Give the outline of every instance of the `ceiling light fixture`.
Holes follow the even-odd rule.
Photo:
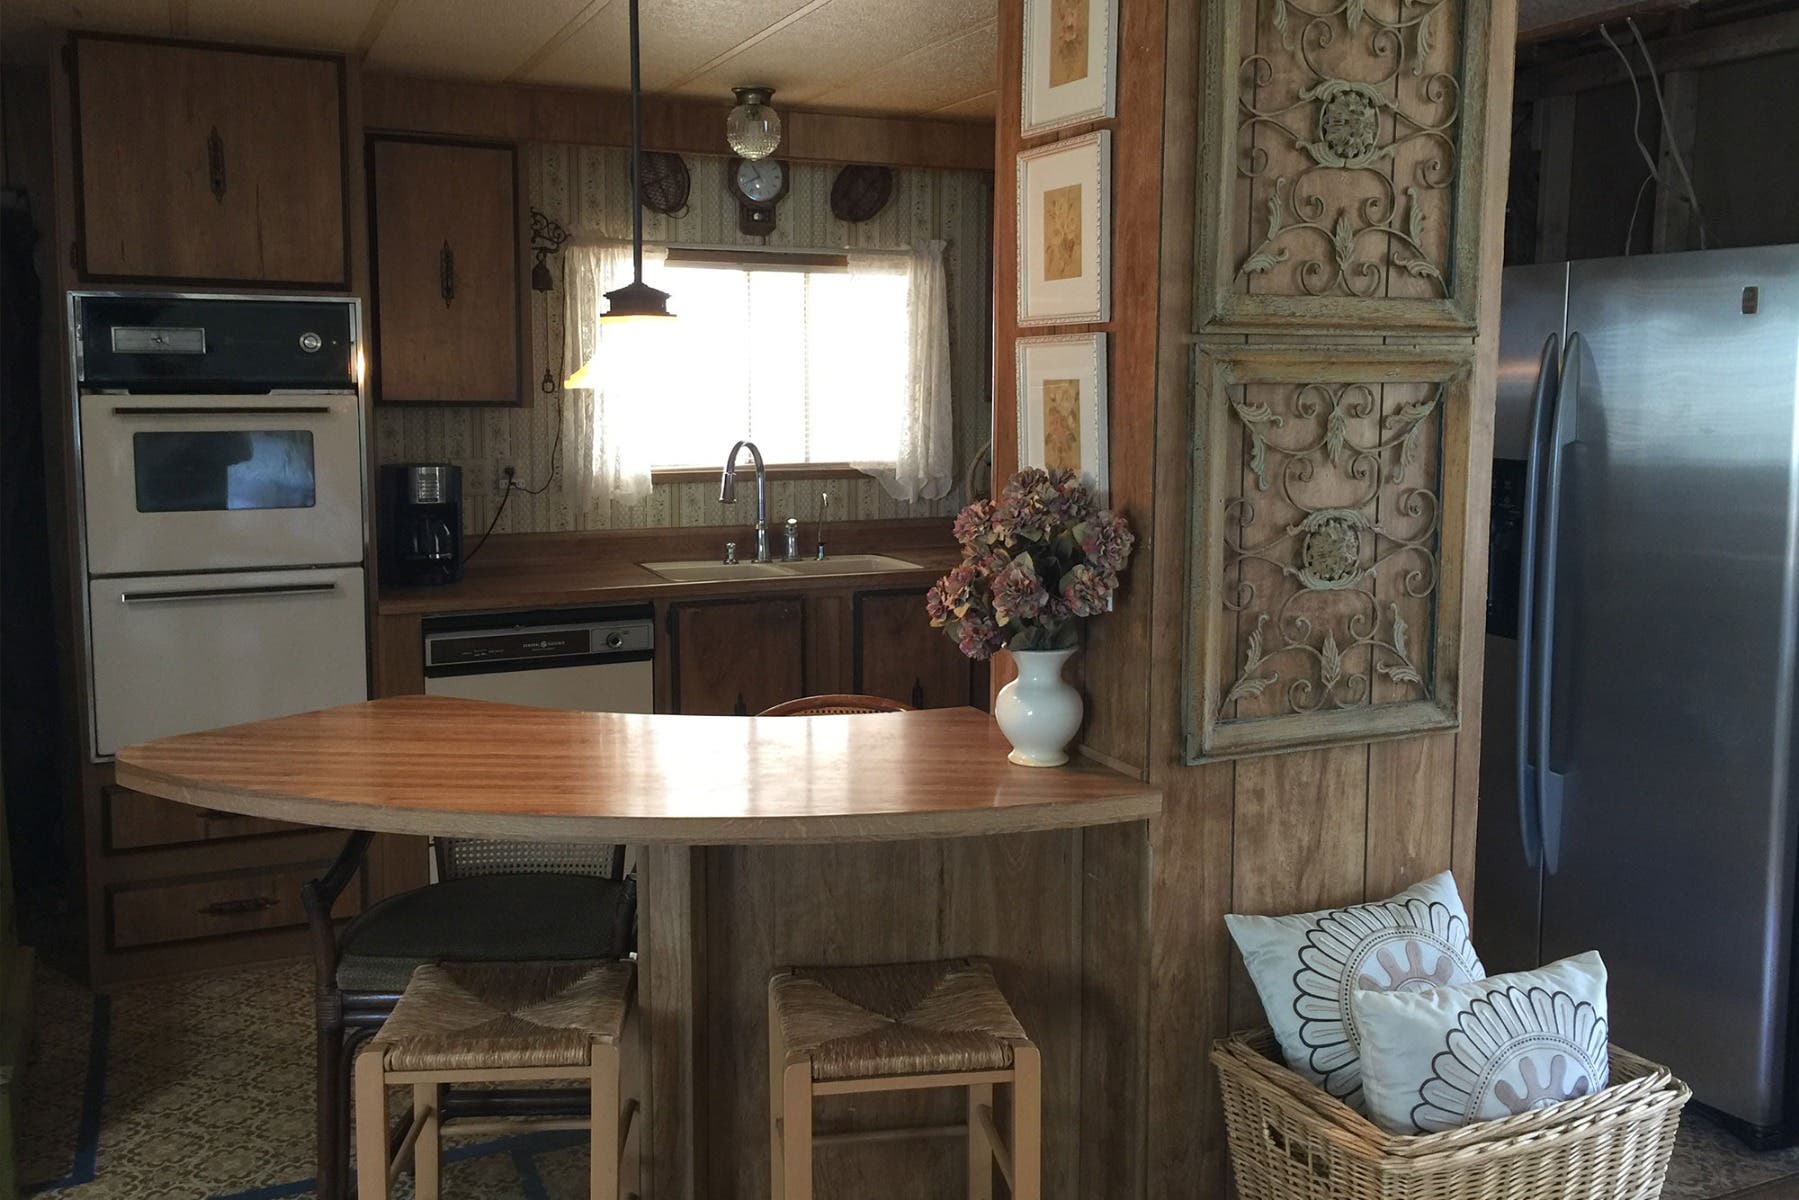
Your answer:
[[[629,11],[632,135],[631,168],[633,282],[604,294],[609,306],[599,319],[609,324],[644,319],[667,319],[673,317],[667,308],[668,294],[645,283],[643,279],[643,238],[641,192],[642,166],[642,94],[639,46],[639,0],[630,0]],[[591,361],[566,382],[565,386],[586,386],[575,381],[588,373],[593,365]]]
[[[774,89],[764,86],[740,86],[732,89],[738,102],[727,117],[726,128],[727,141],[732,150],[746,160],[758,160],[769,156],[779,147],[782,131],[781,119],[770,103]]]

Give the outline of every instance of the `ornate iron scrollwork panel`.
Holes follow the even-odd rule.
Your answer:
[[[1229,110],[1216,105],[1201,143],[1217,184],[1203,187],[1201,261],[1216,267],[1216,285],[1202,306],[1202,321],[1227,324],[1311,321],[1338,326],[1472,327],[1483,133],[1477,120],[1484,98],[1485,5],[1467,0],[1242,0],[1240,23],[1222,22],[1212,70],[1231,77]]]
[[[1345,351],[1240,350],[1202,353],[1201,427],[1210,429],[1211,452],[1198,467],[1208,486],[1195,504],[1201,535],[1195,573],[1200,621],[1189,666],[1196,697],[1191,755],[1204,758],[1445,726],[1455,718],[1454,648],[1457,638],[1463,480],[1451,477],[1452,449],[1464,435],[1469,363],[1453,352]]]

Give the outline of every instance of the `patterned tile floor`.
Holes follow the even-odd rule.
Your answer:
[[[312,1094],[309,968],[296,963],[138,986],[99,1000],[64,977],[41,971],[35,1003],[38,1039],[25,1081],[20,1163],[29,1194],[72,1200],[274,1200],[312,1196]],[[586,1196],[587,1156],[583,1135],[564,1133],[454,1143],[446,1149],[443,1194],[451,1199],[575,1200]],[[1799,1200],[1799,1149],[1755,1155],[1707,1119],[1693,1113],[1685,1123],[1664,1200]],[[411,1196],[404,1179],[397,1200]]]
[[[282,965],[126,988],[100,1000],[63,977],[40,971],[34,1005],[37,1041],[24,1081],[24,1113],[20,1135],[21,1174],[30,1195],[78,1200],[265,1200],[313,1196],[310,972],[305,964]],[[581,1133],[553,1133],[447,1144],[442,1191],[449,1198],[576,1200],[587,1195],[587,1153]],[[408,1182],[402,1179],[396,1200],[410,1198]]]

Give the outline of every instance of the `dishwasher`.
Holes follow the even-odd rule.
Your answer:
[[[425,694],[546,708],[596,712],[651,713],[654,707],[654,619],[651,605],[502,612],[428,618],[423,622]],[[431,839],[429,870],[432,883],[449,874],[480,873],[498,858],[516,868],[522,844],[502,839]],[[607,876],[635,871],[634,855],[625,847],[533,844],[528,856],[538,864],[530,869]]]
[[[425,693],[537,707],[596,712],[651,713],[654,707],[654,619],[651,605],[577,609],[559,609],[433,617],[423,623]]]

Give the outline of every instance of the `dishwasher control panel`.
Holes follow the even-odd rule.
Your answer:
[[[424,632],[424,665],[427,674],[451,672],[459,668],[529,668],[534,665],[553,665],[651,657],[654,647],[654,623],[647,612],[607,610],[552,611],[448,618],[427,621]]]

